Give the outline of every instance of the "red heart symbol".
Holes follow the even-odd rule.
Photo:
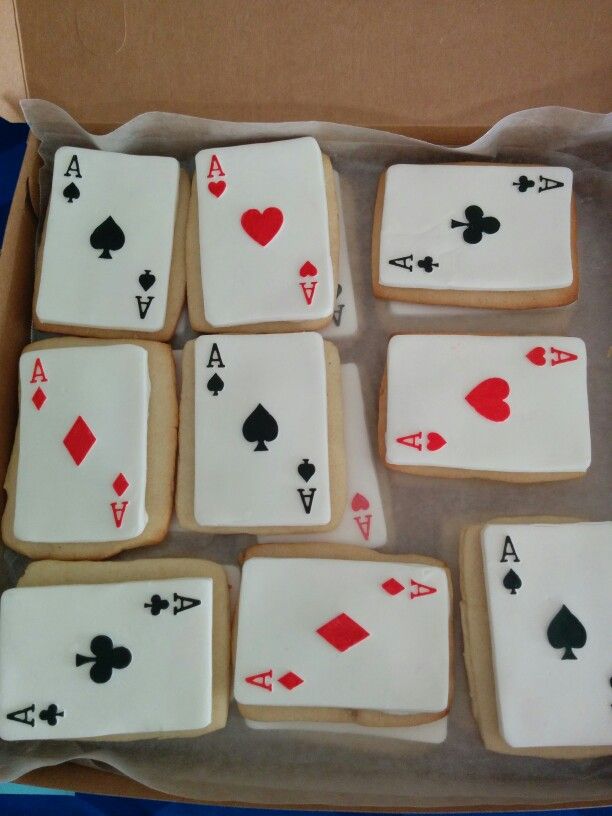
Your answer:
[[[221,180],[222,181],[211,181],[208,185],[208,189],[214,196],[218,198],[222,195],[226,188],[226,182]]]
[[[308,277],[317,276],[318,272],[317,268],[310,261],[306,261],[302,266],[299,271],[300,277]]]
[[[353,497],[351,503],[351,507],[353,511],[357,512],[361,510],[366,510],[370,508],[370,504],[366,497],[359,493],[355,493]]]
[[[273,239],[280,229],[283,223],[283,213],[276,207],[268,207],[262,212],[256,209],[250,209],[244,212],[241,217],[241,224],[246,233],[254,240],[262,246],[265,246]]]
[[[446,440],[441,435],[436,432],[429,432],[427,435],[427,450],[432,451],[436,451],[446,445]]]
[[[533,364],[537,366],[544,366],[546,363],[545,352],[545,348],[541,346],[538,346],[531,349],[526,355],[527,359]]]
[[[482,381],[466,395],[465,400],[481,415],[493,422],[504,422],[510,415],[510,407],[504,400],[510,395],[510,388],[507,381],[498,377],[494,377]]]

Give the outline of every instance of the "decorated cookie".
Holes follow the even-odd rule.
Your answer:
[[[381,178],[375,210],[373,237],[373,286],[377,297],[408,302],[509,309],[560,306],[576,300],[578,291],[578,270],[576,253],[575,212],[572,189],[573,174],[569,168],[508,165],[417,165],[404,164],[391,166]]]
[[[338,217],[331,162],[322,153],[315,139],[307,137],[282,141],[202,150],[196,156],[196,167],[192,189],[187,242],[188,301],[191,326],[200,331],[281,331],[322,328],[331,321],[335,306],[336,285],[334,269],[338,247]]]
[[[387,529],[378,478],[377,465],[371,449],[358,367],[353,362],[341,366],[343,415],[347,477],[347,500],[341,522],[335,530],[317,534],[283,535],[282,542],[305,541],[324,541],[335,544],[352,544],[375,548],[384,546],[387,542]],[[260,537],[259,541],[279,542],[279,536],[269,537]]]
[[[612,755],[612,660],[610,633],[612,614],[612,522],[525,523],[518,520],[502,520],[465,531],[461,552],[463,622],[466,647],[465,654],[474,710],[486,747],[497,752],[567,758]]]
[[[452,606],[449,570],[439,561],[420,556],[382,555],[358,548],[324,544],[260,545],[247,551],[243,570],[235,639],[234,694],[242,714],[249,720],[272,721],[353,723],[368,727],[402,727],[423,725],[445,718],[451,699],[450,620]]]
[[[229,606],[226,576],[221,566],[205,561],[182,559],[151,560],[122,563],[78,563],[40,562],[29,567],[17,588],[3,592],[0,607],[0,737],[5,740],[182,737],[195,736],[224,727],[227,715],[229,682]]]
[[[20,416],[14,447],[6,478],[7,503],[2,522],[3,542],[32,558],[105,558],[124,549],[162,541],[167,530],[172,508],[176,443],[177,406],[172,355],[168,346],[152,342],[65,339],[42,341],[26,347],[19,364]]]
[[[184,301],[185,289],[185,237],[189,192],[188,177],[174,158],[130,155],[82,148],[62,147],[55,153],[52,187],[42,240],[37,259],[34,304],[34,322],[38,329],[96,337],[137,337],[166,340],[172,336]]]
[[[590,464],[591,452],[586,373],[586,350],[582,340],[570,337],[438,335],[396,335],[389,343],[386,371],[381,390],[379,426],[379,443],[384,462],[393,469],[435,476],[474,477],[520,482],[545,481],[574,478],[584,474]]]
[[[186,344],[183,354],[178,476],[176,508],[181,527],[205,532],[269,534],[333,529],[339,524],[345,505],[345,482],[339,357],[335,348],[314,332],[283,335],[209,335]]]

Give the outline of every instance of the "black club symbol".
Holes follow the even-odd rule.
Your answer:
[[[57,723],[57,717],[64,717],[64,712],[59,710],[58,706],[52,702],[47,708],[40,712],[39,717],[41,720],[46,721],[49,726],[55,726]]]
[[[526,175],[520,175],[517,181],[513,182],[513,186],[517,186],[518,192],[523,193],[529,189],[535,186],[535,182],[527,177]]]
[[[494,234],[500,229],[500,223],[498,219],[492,216],[484,216],[483,209],[476,205],[470,205],[465,210],[466,223],[452,219],[450,228],[465,227],[463,234],[463,240],[469,244],[477,244],[482,240],[483,234]]]
[[[432,256],[426,256],[418,261],[417,265],[427,273],[431,273],[434,267],[439,267],[439,264],[434,262]]]
[[[151,598],[149,603],[145,603],[143,607],[151,609],[151,615],[155,616],[159,615],[162,610],[168,609],[169,605],[169,601],[161,598],[159,594],[154,594]]]
[[[98,635],[91,640],[90,647],[93,656],[76,655],[76,667],[89,663],[93,663],[89,672],[91,680],[100,684],[108,682],[112,675],[113,670],[126,668],[130,664],[132,656],[128,648],[122,646],[114,647],[111,638],[105,635]]]

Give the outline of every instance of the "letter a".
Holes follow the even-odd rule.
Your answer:
[[[411,587],[416,587],[416,592],[410,592],[410,599],[412,599],[423,596],[435,593],[437,592],[437,588],[421,583],[411,579],[410,583]]]
[[[209,170],[207,177],[209,179],[214,178],[215,174],[220,177],[225,176],[225,172],[224,172],[220,162],[216,154],[213,154],[210,161]]]
[[[218,345],[215,341],[212,345],[210,354],[208,362],[206,367],[209,368],[216,366],[220,368],[224,368],[225,366],[222,359]]]
[[[538,193],[544,192],[549,190],[553,190],[564,186],[564,183],[553,179],[545,177],[541,175],[539,177],[539,181],[543,183],[542,185],[538,187]]]
[[[576,354],[552,347],[550,350],[552,355],[551,364],[553,367],[560,364],[577,360],[578,358]]]
[[[246,682],[269,692],[272,692],[272,670],[245,677]]]
[[[178,602],[180,604],[173,607],[173,615],[176,615],[184,611],[186,611],[201,604],[201,601],[198,599],[192,598],[174,593],[173,598],[174,602]]]
[[[408,435],[396,438],[397,442],[403,445],[414,448],[420,451],[422,450],[422,445],[421,441],[422,437],[422,431],[417,433]]]
[[[122,525],[124,517],[129,501],[125,501],[121,502],[113,502],[110,504],[113,514],[115,524],[117,528],[120,528]]]
[[[10,713],[6,715],[6,719],[10,720],[34,727],[35,726],[35,722],[34,718],[29,718],[29,713],[34,713],[35,709],[35,705],[33,703],[32,705]]]
[[[43,382],[48,382],[41,360],[38,356],[35,361],[33,369],[32,376],[30,383]]]
[[[359,528],[361,533],[364,540],[368,541],[369,539],[371,528],[372,514],[368,514],[364,516],[354,516],[354,519]]]
[[[80,171],[80,168],[78,158],[76,154],[73,154],[68,166],[67,170],[64,174],[65,177],[70,177],[73,173],[78,179],[82,178]]]
[[[515,549],[512,541],[509,535],[506,535],[502,555],[500,562],[503,563],[507,562],[508,558],[513,555],[513,562],[520,562],[520,558],[519,558]]]

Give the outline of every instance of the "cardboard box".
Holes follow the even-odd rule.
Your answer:
[[[457,4],[443,0],[335,0],[331,3],[309,0],[106,0],[42,3],[38,0],[0,0],[0,114],[10,119],[21,118],[17,100],[23,96],[46,98],[64,107],[80,122],[97,122],[101,131],[147,110],[165,110],[222,119],[273,121],[292,119],[335,121],[381,127],[431,141],[455,145],[469,143],[505,114],[530,106],[559,105],[605,112],[610,98],[610,6],[606,0],[520,0],[483,3],[469,0]],[[15,194],[0,260],[0,479],[4,479],[17,419],[17,363],[22,348],[29,340],[35,239],[38,211],[38,161],[36,140],[30,139]],[[169,798],[124,777],[68,763],[31,772],[20,780],[32,784],[106,794]],[[593,801],[551,802],[547,806],[606,804]]]

